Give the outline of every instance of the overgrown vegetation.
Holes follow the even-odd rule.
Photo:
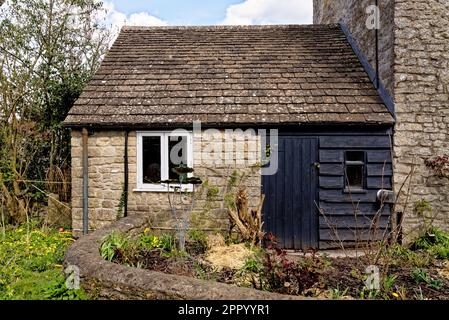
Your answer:
[[[379,248],[375,251],[376,257],[369,253],[354,257],[331,258],[314,252],[290,255],[286,251],[276,248],[274,240],[264,248],[252,245],[250,242],[245,245],[249,254],[238,267],[225,267],[210,260],[210,253],[220,247],[227,246],[221,251],[231,259],[238,259],[233,249],[234,244],[226,245],[224,240],[216,242],[215,237],[198,230],[192,230],[188,233],[186,251],[180,251],[176,248],[174,236],[169,234],[155,235],[148,229],[134,240],[123,235],[114,233],[106,238],[101,248],[102,255],[108,260],[132,266],[169,273],[228,283],[260,290],[292,295],[301,295],[331,299],[449,299],[449,264],[446,256],[442,255],[443,248],[448,249],[447,234],[435,228],[429,240],[429,236],[420,238],[409,248],[396,244],[378,244]],[[367,281],[375,259],[379,270],[378,288],[369,287]]]
[[[437,228],[431,227],[422,235],[415,240],[412,246],[412,248],[419,250],[423,250],[431,254],[435,257],[439,259],[449,259],[449,234],[444,232]]]
[[[65,250],[71,244],[73,240],[70,232],[60,232],[43,227],[38,227],[32,224],[26,224],[16,228],[10,228],[4,229],[0,235],[0,300],[21,300],[25,299],[34,300],[46,299],[69,300],[87,299],[88,297],[82,289],[74,290],[68,289],[65,283],[66,279],[63,270],[62,262]]]
[[[86,83],[96,70],[109,43],[109,32],[103,27],[99,17],[103,11],[102,3],[94,0],[67,1],[63,0],[33,0],[27,1],[9,0],[0,9],[0,210],[4,222],[15,224],[27,222],[31,217],[39,215],[49,193],[56,193],[62,201],[68,201],[70,178],[70,132],[61,124]]]
[[[44,228],[38,228],[30,222],[46,220],[49,195],[54,194],[54,200],[64,206],[70,199],[70,131],[62,126],[62,122],[87,82],[97,69],[110,41],[110,35],[102,18],[104,14],[103,3],[95,0],[31,0],[27,1],[7,0],[0,8],[0,224],[3,231],[0,237],[0,299],[76,299],[85,297],[81,291],[67,290],[61,264],[64,250],[71,241],[69,234],[60,233]]]

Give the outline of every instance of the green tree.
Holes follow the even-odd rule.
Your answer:
[[[62,127],[61,123],[86,83],[97,69],[110,41],[110,35],[105,23],[101,18],[104,14],[103,4],[95,0],[7,0],[5,5],[0,8],[0,164],[0,186],[2,201],[5,205],[7,218],[13,222],[21,222],[25,220],[33,203],[39,200],[35,185],[28,183],[29,180],[56,180],[70,167],[69,150],[70,141],[68,131]],[[50,189],[54,184],[41,184],[38,189]]]

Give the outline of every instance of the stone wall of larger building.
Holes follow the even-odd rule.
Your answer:
[[[193,144],[193,159],[195,175],[207,182],[208,187],[199,188],[196,193],[196,206],[190,220],[191,227],[202,229],[226,229],[228,225],[228,215],[223,202],[223,195],[231,175],[235,172],[244,177],[242,181],[246,187],[251,207],[257,207],[261,194],[261,179],[259,161],[260,141],[258,135],[254,134],[243,136],[237,133],[232,136],[235,142],[245,147],[245,153],[234,152],[231,159],[236,161],[230,164],[218,162],[214,164],[207,163],[212,143],[222,143],[221,149],[225,150],[223,137],[224,131],[215,134],[214,139],[206,131],[202,131],[201,135],[194,135]],[[121,213],[119,209],[124,187],[124,173],[125,131],[96,131],[88,137],[89,170],[89,228],[93,230],[101,228],[117,220]],[[130,131],[128,141],[129,173],[128,215],[139,213],[148,213],[153,228],[162,230],[174,228],[175,224],[170,209],[170,205],[167,192],[137,191],[137,150],[136,131]],[[82,140],[80,131],[72,130],[72,224],[75,235],[79,235],[82,230]],[[190,197],[186,197],[186,203],[190,202]]]
[[[449,153],[449,0],[379,0],[381,19],[380,39],[381,79],[394,100],[397,118],[394,143],[395,191],[403,190],[399,196],[397,210],[405,213],[405,235],[410,239],[422,225],[423,219],[416,214],[415,206],[422,200],[430,201],[432,212],[426,215],[435,216],[434,224],[449,230],[449,179],[435,177],[424,165],[425,158]],[[314,17],[315,23],[335,23],[341,20],[346,24],[374,68],[372,61],[374,46],[372,41],[374,32],[365,27],[366,14],[365,10],[368,5],[375,4],[375,0],[314,0],[315,10]]]
[[[415,231],[423,220],[413,213],[413,208],[419,200],[428,200],[431,204],[433,214],[437,215],[434,223],[449,230],[449,179],[434,178],[424,164],[424,160],[429,157],[445,154],[449,154],[449,0],[395,0],[395,55],[394,72],[395,94],[394,98],[397,117],[395,140],[395,163],[396,185],[398,189],[414,166],[414,171],[407,208],[403,211],[409,215],[406,226],[409,231]]]

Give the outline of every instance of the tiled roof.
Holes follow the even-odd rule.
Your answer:
[[[64,123],[69,126],[91,125],[104,126],[134,126],[171,125],[191,123],[196,120],[209,124],[225,125],[230,124],[281,124],[350,123],[356,124],[375,123],[393,123],[393,119],[374,87],[338,25],[280,25],[272,26],[159,27],[124,27],[99,69],[71,110]]]

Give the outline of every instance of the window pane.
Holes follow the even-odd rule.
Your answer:
[[[156,136],[154,137],[147,136],[142,138],[143,140],[143,166],[142,170],[143,174],[143,183],[158,183],[161,179],[161,137]]]
[[[180,166],[180,165],[187,166],[187,136],[170,136],[168,139],[169,149],[168,147],[169,152],[168,157],[169,155],[169,178],[178,180],[179,176],[177,173],[173,172],[173,168]]]
[[[346,167],[346,179],[347,187],[353,189],[363,189],[363,166],[361,165],[357,165],[351,166],[353,165],[349,165],[347,166]]]
[[[346,154],[346,161],[356,161],[363,162],[365,161],[364,152],[362,151],[347,151]]]

